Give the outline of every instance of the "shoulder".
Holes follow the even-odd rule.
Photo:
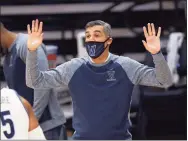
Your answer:
[[[128,63],[132,61],[133,60],[128,57],[116,55],[112,54],[111,56],[113,57],[111,57],[113,61],[121,65]]]
[[[21,42],[27,42],[28,36],[28,34],[20,33],[17,34],[17,39],[18,43]]]
[[[27,34],[19,33],[18,32],[15,43],[17,50],[22,50],[26,51],[27,49],[27,43],[28,35]]]
[[[56,69],[57,70],[60,72],[65,73],[66,72],[68,74],[72,74],[83,65],[81,64],[84,64],[86,62],[81,58],[75,58],[71,59],[71,60],[66,62],[62,64],[57,66]]]
[[[72,64],[81,66],[83,64],[87,63],[88,61],[87,57],[82,57],[80,58],[75,58],[71,59],[70,63],[72,63]]]
[[[140,63],[135,60],[132,59],[128,57],[122,56],[116,56],[115,59],[116,57],[115,62],[118,63],[126,72],[130,72],[134,70],[131,69],[134,69],[142,64],[140,64]]]

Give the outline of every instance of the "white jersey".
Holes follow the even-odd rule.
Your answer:
[[[15,91],[10,89],[4,88],[2,89],[1,90],[1,109],[0,114],[1,128],[1,140],[10,139],[29,139],[28,135],[29,125],[29,117],[27,112],[19,97]]]

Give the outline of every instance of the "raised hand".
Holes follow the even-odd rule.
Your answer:
[[[148,32],[145,26],[143,28],[144,33],[146,40],[147,41],[142,40],[144,47],[145,45],[146,50],[148,50],[151,54],[155,54],[159,52],[161,48],[160,43],[160,37],[161,31],[161,27],[158,28],[158,31],[156,35],[155,28],[155,27],[153,23],[152,24],[148,23]]]
[[[31,30],[30,27],[29,23],[27,26],[28,36],[27,46],[30,51],[34,51],[37,50],[38,47],[42,44],[43,38],[42,27],[43,29],[43,24],[44,23],[40,22],[40,25],[38,19],[34,20],[32,22],[32,26]]]

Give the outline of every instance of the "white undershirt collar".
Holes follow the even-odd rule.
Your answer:
[[[108,53],[108,56],[104,63],[105,63],[109,60],[110,56],[110,53]],[[92,63],[95,63],[90,56],[89,58]]]

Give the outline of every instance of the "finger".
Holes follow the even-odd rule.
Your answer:
[[[142,39],[143,44],[146,49],[148,49],[147,43],[143,40]]]
[[[35,24],[35,29],[34,29],[36,33],[38,30],[38,19],[36,19]]]
[[[156,36],[155,27],[153,23],[151,24],[152,30],[152,35]]]
[[[143,29],[145,37],[146,39],[148,36],[148,35],[146,27],[144,25]]]
[[[149,36],[152,36],[151,25],[152,24],[148,23],[148,32]]]
[[[28,23],[27,28],[28,34],[31,34],[30,25]]]
[[[33,19],[32,24],[32,32],[34,32],[35,28],[34,30],[35,22]]]
[[[158,30],[157,37],[159,38],[161,34],[161,27],[159,27]]]
[[[43,23],[44,22],[40,22],[39,28],[38,31],[40,34],[42,33]]]

